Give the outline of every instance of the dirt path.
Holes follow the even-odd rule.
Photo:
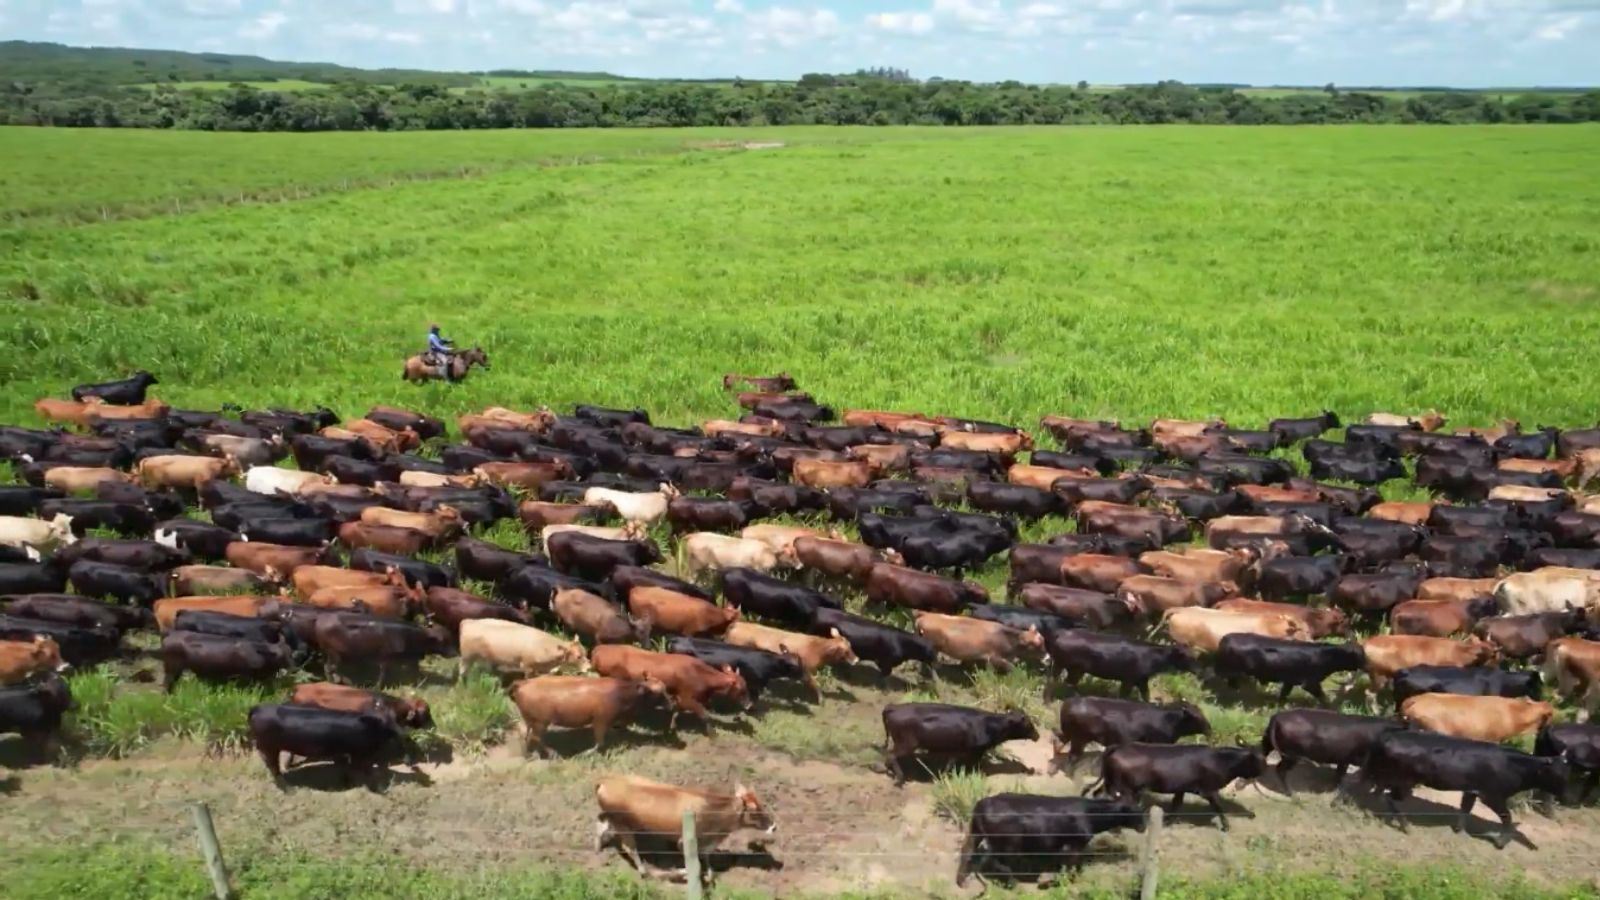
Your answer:
[[[616,856],[594,854],[592,781],[603,772],[623,771],[680,783],[749,784],[776,815],[780,829],[767,854],[747,854],[721,861],[723,883],[782,894],[891,887],[949,893],[962,833],[935,813],[932,787],[918,782],[896,789],[887,776],[862,765],[794,759],[736,733],[685,734],[683,747],[630,741],[604,753],[554,761],[524,760],[515,740],[479,756],[423,765],[419,776],[400,772],[382,794],[344,785],[326,766],[298,770],[287,793],[275,789],[253,756],[207,757],[182,744],[165,745],[129,761],[87,761],[75,769],[30,769],[17,774],[5,799],[9,834],[21,847],[37,841],[91,842],[138,836],[186,848],[190,839],[187,802],[208,801],[231,857],[247,861],[252,854],[291,852],[329,861],[394,856],[425,866],[478,869],[535,859],[576,866],[622,865]],[[1600,809],[1559,809],[1551,820],[1526,807],[1516,811],[1526,841],[1496,852],[1487,841],[1449,831],[1457,797],[1424,795],[1407,808],[1415,818],[1409,836],[1373,818],[1378,800],[1357,787],[1344,796],[1331,793],[1328,772],[1296,771],[1289,797],[1273,779],[1228,793],[1231,832],[1221,832],[1201,804],[1192,800],[1164,833],[1162,859],[1186,875],[1224,877],[1246,871],[1316,869],[1373,864],[1453,864],[1488,872],[1524,872],[1532,881],[1553,884],[1596,881],[1600,844]],[[1076,794],[1092,779],[1093,764],[1086,763],[1073,778],[1044,774],[1050,751],[1043,741],[1011,745],[989,778],[991,789]],[[1131,884],[1138,837],[1100,838],[1082,879],[1092,883]],[[1479,823],[1493,822],[1480,808]],[[743,847],[737,834],[728,847]]]

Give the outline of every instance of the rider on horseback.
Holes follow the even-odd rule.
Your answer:
[[[436,322],[430,325],[427,341],[428,348],[424,355],[424,363],[438,368],[441,377],[448,379],[449,375],[450,364],[455,353],[452,341],[443,338],[440,333],[440,327]]]

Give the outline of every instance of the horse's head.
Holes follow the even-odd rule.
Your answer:
[[[474,346],[463,355],[463,360],[469,365],[475,364],[481,366],[487,371],[490,367],[489,357],[481,347]]]

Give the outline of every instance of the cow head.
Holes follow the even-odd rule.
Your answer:
[[[52,539],[64,544],[70,544],[75,542],[76,538],[71,529],[72,516],[59,511],[49,522],[49,529]]]
[[[671,483],[663,482],[658,484],[658,492],[669,500],[678,498],[682,496],[681,492]]]
[[[734,799],[739,805],[740,812],[739,827],[760,831],[766,834],[776,834],[777,828],[775,820],[760,802],[754,792],[748,789],[742,784],[737,784],[734,790]]]
[[[1026,713],[1014,708],[999,716],[1000,732],[1003,740],[1036,740],[1039,736],[1035,723]]]
[[[434,723],[429,704],[424,700],[418,697],[396,698],[394,705],[396,716],[399,722],[409,728],[432,728]]]
[[[1019,644],[1027,650],[1036,653],[1044,653],[1044,640],[1037,625],[1029,625],[1027,629],[1023,631],[1019,637]]]
[[[1259,747],[1223,747],[1212,751],[1222,758],[1227,772],[1235,779],[1253,779],[1258,777],[1265,771],[1266,765],[1264,753]]]
[[[718,668],[723,677],[713,685],[713,690],[725,696],[745,709],[749,709],[752,705],[745,680],[732,666],[724,665]]]
[[[1188,702],[1182,702],[1174,705],[1170,708],[1177,714],[1178,720],[1176,724],[1175,734],[1180,737],[1187,735],[1208,735],[1212,732],[1209,722],[1199,708]]]
[[[826,664],[855,664],[859,660],[849,643],[840,633],[837,628],[830,628],[828,637],[822,641],[822,662]]]

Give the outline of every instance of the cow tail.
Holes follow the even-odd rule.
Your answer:
[[[1275,733],[1278,723],[1276,716],[1268,720],[1269,722],[1263,732],[1261,743],[1261,748],[1263,755],[1269,755],[1275,750]]]
[[[972,858],[976,848],[977,838],[977,824],[975,819],[969,822],[968,830],[959,852],[958,867],[955,877],[955,883],[959,888],[964,885],[972,870]]]

